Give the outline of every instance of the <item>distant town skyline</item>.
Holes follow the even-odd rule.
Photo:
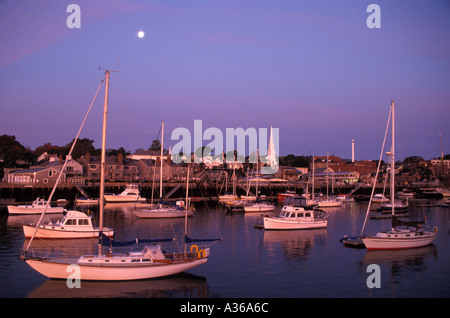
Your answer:
[[[158,136],[161,122],[166,124],[164,147],[174,146],[170,137],[175,128],[184,127],[193,132],[194,120],[202,120],[204,128],[216,127],[225,133],[226,128],[279,128],[279,156],[291,154],[323,156],[327,153],[348,159],[352,158],[352,140],[355,140],[355,160],[373,160],[379,158],[391,101],[395,99],[397,111],[397,159],[414,156],[431,159],[450,153],[450,40],[450,3],[444,0],[382,1],[269,0],[255,1],[245,0],[220,2],[175,0],[169,2],[160,0],[58,1],[4,0],[0,5],[0,134],[14,135],[21,144],[32,149],[49,142],[53,145],[62,146],[72,141],[78,130],[103,76],[99,67],[119,71],[111,76],[107,148],[123,147],[132,152],[139,148],[148,149]],[[94,140],[99,149],[101,138],[101,117],[104,94],[103,87],[95,102],[93,110],[80,137]],[[374,3],[379,7],[378,17],[369,6]],[[370,24],[377,18],[378,26]]]

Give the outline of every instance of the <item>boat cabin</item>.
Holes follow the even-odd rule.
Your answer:
[[[300,218],[311,218],[313,215],[313,211],[292,211],[294,212],[286,211],[282,211],[279,216],[283,218],[293,218],[291,219]]]
[[[150,258],[154,260],[162,260],[166,258],[161,250],[161,246],[159,245],[146,245],[143,250],[142,253],[144,258]]]
[[[297,196],[287,196],[284,201],[283,206],[298,207],[303,207],[303,208],[307,207],[307,202],[305,197]]]
[[[91,229],[92,225],[91,216],[89,216],[82,212],[71,210],[72,211],[68,211],[62,220],[63,221],[58,221],[54,224],[50,222],[47,227],[43,227],[45,228],[49,227],[53,228],[56,226],[58,226],[62,228],[67,227],[65,228],[77,227],[75,228],[85,227]]]

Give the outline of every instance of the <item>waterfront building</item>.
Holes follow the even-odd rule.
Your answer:
[[[9,171],[5,178],[9,184],[27,186],[54,186],[58,178],[59,170],[55,168],[51,167],[36,167],[38,168],[18,169],[13,171]],[[60,179],[60,183],[65,183],[66,179],[66,175],[64,172]]]

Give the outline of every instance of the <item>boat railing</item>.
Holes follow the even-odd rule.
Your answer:
[[[83,252],[78,249],[66,249],[59,251],[50,251],[44,250],[37,248],[31,248],[27,250],[25,249],[20,249],[20,259],[25,260],[29,259],[38,260],[51,260],[55,262],[63,262],[69,264],[76,261],[80,255],[81,256]]]

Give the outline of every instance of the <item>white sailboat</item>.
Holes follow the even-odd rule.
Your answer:
[[[188,202],[185,203],[187,209],[183,209],[180,204],[173,205],[166,203],[164,203],[162,195],[163,191],[163,153],[164,121],[162,122],[161,139],[161,149],[160,172],[160,202],[155,207],[147,208],[139,208],[133,209],[134,214],[139,218],[175,218],[188,216],[193,216],[193,210],[189,208]],[[189,179],[189,166],[188,171],[187,179]],[[188,183],[187,185],[187,192],[188,190]]]
[[[106,82],[103,123],[101,174],[99,217],[100,232],[99,237],[98,253],[79,257],[54,257],[36,254],[30,249],[31,241],[21,257],[27,264],[40,273],[49,278],[66,279],[73,274],[68,265],[77,265],[79,269],[79,279],[84,280],[112,281],[146,279],[176,274],[207,262],[211,249],[207,246],[200,249],[198,245],[192,245],[189,253],[185,250],[181,253],[173,253],[167,254],[162,251],[160,245],[145,245],[140,252],[113,253],[111,248],[108,253],[103,253],[103,240],[106,240],[103,234],[104,191],[105,173],[106,131],[110,71],[106,70],[105,74]],[[191,243],[195,242],[186,237],[185,242]],[[185,233],[187,228],[186,224]]]
[[[394,197],[395,197],[395,171],[394,167],[395,161],[395,104],[393,100],[391,103],[392,129],[392,145],[390,157],[391,161],[390,199],[391,201],[391,229],[385,231],[379,232],[375,235],[371,236],[363,236],[360,238],[367,249],[400,249],[422,247],[430,244],[437,238],[437,229],[436,227],[431,231],[423,227],[424,221],[412,222],[414,221],[400,221],[395,215],[396,205]]]
[[[227,193],[218,196],[219,198],[219,202],[226,203],[224,204],[231,203],[235,203],[239,200],[239,196],[236,193],[236,176],[235,172],[236,162],[233,166],[233,173],[232,177],[233,185],[232,193]],[[228,173],[229,172],[225,171],[226,178],[225,179],[225,191],[229,190],[228,189]]]
[[[328,167],[328,152],[327,154],[327,195],[325,198],[321,198],[317,199],[317,203],[319,207],[323,208],[332,207],[339,207],[343,205],[343,201],[338,199],[334,197],[330,197],[328,191],[329,193],[329,186]]]
[[[257,172],[256,170],[257,177],[255,182],[256,190],[255,189],[256,195],[256,202],[252,203],[249,204],[244,206],[244,211],[248,213],[255,212],[267,212],[274,211],[275,209],[275,205],[270,203],[266,200],[262,200],[258,193],[259,167],[259,150],[257,153]]]

